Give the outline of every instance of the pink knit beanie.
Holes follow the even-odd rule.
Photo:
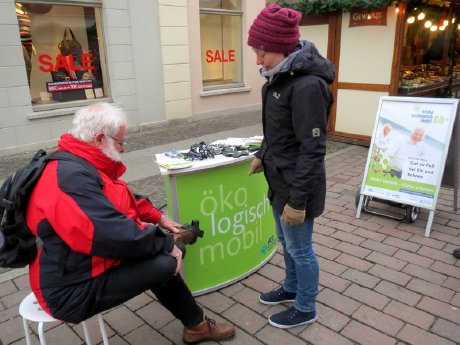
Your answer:
[[[276,4],[272,4],[265,7],[256,18],[249,30],[249,34],[247,44],[252,47],[263,50],[267,52],[273,52],[289,54],[294,50],[298,43],[300,38],[299,27],[299,23],[302,17],[301,13],[295,10],[287,8],[283,8]]]

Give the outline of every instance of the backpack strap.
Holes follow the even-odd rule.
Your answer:
[[[104,186],[103,180],[98,171],[91,163],[84,159],[76,155],[64,150],[59,150],[61,151],[56,151],[51,153],[47,155],[46,159],[47,161],[52,160],[61,160],[74,161],[79,163],[85,167],[90,173],[93,178],[97,181],[101,188]]]
[[[74,161],[79,163],[85,167],[89,172],[93,179],[97,181],[101,188],[104,186],[103,180],[98,171],[91,163],[84,159],[76,155],[64,150],[59,150],[61,151],[56,151],[49,154],[44,158],[48,161],[53,160],[59,160]],[[61,276],[64,276],[66,270],[65,266],[70,253],[70,249],[65,243],[62,247],[59,259],[58,261],[57,274]]]

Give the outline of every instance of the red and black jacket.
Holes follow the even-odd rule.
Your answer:
[[[112,267],[118,265],[125,259],[130,258],[152,256],[158,253],[168,253],[172,250],[174,243],[172,236],[166,235],[154,225],[158,223],[163,214],[147,200],[136,198],[125,183],[118,179],[127,169],[122,163],[111,160],[100,150],[67,134],[60,139],[58,150],[66,150],[86,160],[98,170],[103,182],[102,187],[85,166],[77,161],[65,160],[57,160],[49,162],[33,191],[27,208],[27,223],[32,232],[40,238],[43,244],[30,268],[30,281],[32,289],[42,307],[52,315],[54,307],[48,305],[47,296],[42,292],[49,288],[56,289],[74,286],[98,276]],[[64,270],[58,269],[62,262],[63,248],[66,248],[65,255]]]

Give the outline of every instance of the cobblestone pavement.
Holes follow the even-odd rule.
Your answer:
[[[452,209],[453,191],[441,188],[430,239],[423,236],[429,212],[423,209],[416,221],[411,224],[365,213],[356,219],[355,195],[360,185],[367,156],[367,148],[330,142],[326,161],[328,188],[325,213],[317,219],[314,241],[321,268],[318,302],[319,320],[313,324],[282,331],[267,324],[267,316],[280,310],[286,306],[268,306],[258,303],[258,295],[277,287],[282,282],[284,262],[279,248],[271,260],[257,271],[240,281],[219,290],[196,297],[208,315],[217,319],[232,322],[236,327],[236,337],[224,344],[264,344],[268,345],[291,344],[366,344],[418,344],[422,345],[445,344],[460,344],[460,261],[451,256],[453,249],[460,246],[460,215]],[[149,344],[181,344],[181,325],[156,300],[150,293],[145,293],[104,314],[111,345],[118,344],[140,345]],[[137,150],[162,143],[196,137],[229,129],[236,129],[257,123],[259,116],[254,114],[239,114],[234,117],[225,116],[214,119],[168,123],[148,131],[129,134],[130,150]],[[25,344],[21,319],[18,315],[18,304],[30,292],[27,273],[6,272],[0,275],[0,345]],[[46,326],[47,344],[83,344],[82,326],[56,323]],[[130,186],[149,195],[157,206],[165,202],[163,179],[158,175],[131,182]],[[20,158],[27,162],[28,154],[0,158],[0,178],[19,165]],[[402,211],[378,202],[375,206],[395,213]],[[95,321],[90,319],[90,329],[98,342]],[[34,325],[34,343],[39,343]]]

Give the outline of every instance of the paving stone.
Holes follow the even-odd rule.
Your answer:
[[[330,236],[342,242],[347,242],[355,245],[359,245],[366,240],[362,237],[346,232],[339,230],[335,232]]]
[[[456,293],[452,300],[451,299],[450,303],[455,306],[460,307],[460,293]]]
[[[391,301],[388,305],[384,310],[384,312],[397,318],[403,321],[414,325],[423,329],[428,330],[433,323],[436,318],[432,315],[414,307],[395,301]]]
[[[267,305],[260,303],[259,299],[260,293],[248,287],[233,295],[232,298],[238,303],[240,303],[252,310],[260,314],[261,314],[269,308]]]
[[[436,335],[427,332],[423,330],[412,325],[405,325],[404,327],[398,335],[398,338],[402,339],[410,344],[425,345],[434,345],[432,344],[441,345],[454,345],[455,343],[451,341]]]
[[[270,345],[278,345],[282,344],[297,345],[305,345],[305,341],[296,336],[293,335],[286,330],[279,329],[271,326],[267,325],[255,335],[263,344]]]
[[[328,229],[331,229],[331,234],[328,235],[324,235],[316,233],[314,233],[313,238],[316,245],[320,244],[321,245],[329,248],[333,248],[338,245],[340,241],[331,237],[332,232],[333,233],[337,231],[338,230],[331,228]],[[322,227],[324,228],[328,228],[327,226]]]
[[[384,244],[384,243],[368,239],[362,243],[361,244],[362,247],[378,252],[382,253],[386,255],[391,256],[398,250],[398,248],[388,245]]]
[[[433,249],[441,250],[445,245],[445,242],[439,241],[432,238],[428,238],[424,236],[420,235],[414,235],[408,240],[411,242],[417,243],[423,246],[420,248],[419,252],[420,254],[422,250]],[[428,255],[424,255],[429,257],[431,257]]]
[[[333,260],[341,254],[341,252],[337,250],[331,249],[324,246],[318,244],[314,244],[314,247],[316,255],[330,260]]]
[[[409,274],[403,273],[399,271],[379,265],[376,264],[370,269],[368,273],[398,285],[404,286],[406,285],[409,280],[410,282],[411,277]]]
[[[155,329],[159,329],[174,320],[175,318],[166,308],[162,306],[159,302],[155,301],[156,302],[149,303],[142,307],[137,310],[135,314],[144,320],[146,324],[150,326]]]
[[[233,323],[249,333],[250,334],[254,334],[262,328],[267,324],[266,318],[262,317],[258,314],[246,307],[239,304],[235,304],[235,305],[228,309],[222,315]]]
[[[365,258],[369,261],[371,262],[379,264],[395,270],[400,270],[405,266],[407,265],[407,262],[403,260],[397,259],[387,255],[381,253],[375,252],[373,252]]]
[[[396,339],[395,339],[384,334],[365,325],[355,321],[351,321],[344,329],[341,333],[342,335],[355,341],[360,344],[372,344],[387,345],[391,345],[396,343]]]
[[[443,337],[453,341],[457,344],[460,344],[460,336],[459,325],[442,319],[438,319],[433,326],[431,331]]]
[[[257,273],[269,279],[279,283],[283,281],[285,276],[285,270],[269,263],[260,268]]]
[[[433,299],[429,297],[423,297],[423,299],[418,303],[417,307],[430,313],[441,317],[447,320],[455,323],[460,324],[460,313],[459,308],[455,307],[443,302]]]
[[[405,324],[401,321],[387,314],[381,312],[377,310],[364,305],[363,305],[351,316],[355,319],[376,329],[381,331],[386,334],[393,336],[395,336],[403,326]]]
[[[343,294],[356,300],[362,303],[372,307],[378,310],[382,310],[390,301],[391,299],[370,289],[356,285],[357,284],[352,284]]]
[[[428,268],[432,265],[434,261],[431,259],[403,250],[399,250],[399,251],[395,253],[393,257],[416,265]]]
[[[448,278],[444,275],[414,264],[409,264],[404,267],[402,271],[405,273],[421,279],[438,285],[442,285],[446,280]]]
[[[235,302],[231,299],[219,292],[215,291],[198,297],[197,298],[198,303],[204,307],[216,313],[221,313],[231,307]]]
[[[329,345],[334,344],[349,345],[353,345],[354,343],[348,339],[337,333],[317,323],[314,323],[304,331],[300,335],[300,337],[313,344],[318,345]]]
[[[341,276],[343,278],[351,281],[357,284],[365,287],[372,288],[376,286],[379,282],[381,279],[367,273],[363,272],[350,268],[348,270],[344,272]]]
[[[318,294],[317,299],[320,302],[336,310],[340,311],[346,315],[350,315],[359,308],[360,304],[356,301],[348,297],[342,295],[336,292],[329,289],[325,288]]]
[[[317,259],[322,273],[323,272],[327,272],[335,275],[338,276],[342,273],[347,269],[347,266],[318,256]],[[339,261],[338,257],[336,260]]]
[[[103,316],[105,320],[119,335],[124,335],[143,325],[145,322],[134,313],[126,307],[122,305],[110,311]]]
[[[320,324],[329,328],[337,332],[338,332],[349,322],[350,318],[339,312],[321,303],[317,303],[317,307],[318,319],[315,324],[320,323]]]
[[[146,342],[157,345],[169,345],[173,344],[172,342],[153,329],[147,325],[142,325],[128,334],[126,334],[124,338],[127,340],[130,345],[145,345]]]
[[[143,293],[126,302],[123,304],[133,311],[135,311],[154,301],[152,297],[145,293]]]
[[[429,268],[432,270],[448,276],[451,276],[457,279],[460,279],[460,270],[456,266],[442,262],[437,261]]]
[[[451,300],[455,293],[455,292],[449,289],[444,288],[437,284],[433,284],[416,278],[412,278],[408,285],[405,287],[411,290],[419,293],[447,303]]]
[[[18,289],[15,285],[11,280],[1,283],[0,284],[0,298],[4,299],[7,296],[13,293],[18,291]]]
[[[422,297],[420,294],[416,293],[397,285],[383,280],[375,288],[374,290],[391,298],[412,306],[416,305],[417,301],[418,303]]]
[[[340,292],[344,291],[351,283],[350,281],[334,275],[327,272],[321,272],[319,277],[320,285],[331,289],[335,291]]]
[[[247,278],[242,281],[244,285],[248,286],[257,291],[261,293],[265,293],[273,290],[279,287],[279,284],[262,276],[256,274],[251,276]]]
[[[341,242],[341,243],[336,246],[335,249],[347,253],[351,255],[354,255],[360,258],[364,258],[370,254],[371,252],[370,250],[348,243]]]
[[[443,283],[442,285],[447,288],[449,288],[455,291],[460,292],[460,279],[452,278],[453,277],[448,277]]]

